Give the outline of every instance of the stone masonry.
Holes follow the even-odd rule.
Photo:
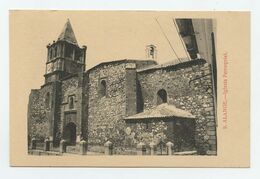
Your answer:
[[[178,108],[189,111],[196,116],[196,131],[195,136],[197,148],[201,149],[200,153],[216,151],[216,131],[214,107],[214,99],[212,87],[212,78],[210,65],[203,60],[198,60],[196,61],[184,62],[181,67],[177,65],[162,67],[164,68],[154,69],[141,70],[138,74],[138,79],[141,85],[142,92],[144,101],[144,109],[148,109],[156,105],[156,94],[158,90],[163,89],[167,90],[168,98],[168,103],[174,105]]]

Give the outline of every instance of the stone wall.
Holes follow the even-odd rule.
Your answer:
[[[88,118],[87,122],[88,134],[88,143],[91,147],[91,145],[102,145],[108,140],[112,141],[115,147],[122,146],[123,142],[125,139],[125,133],[126,125],[124,119],[125,116],[135,114],[137,109],[136,104],[136,69],[145,67],[156,64],[156,62],[151,60],[140,61],[136,60],[129,60],[124,60],[110,62],[106,62],[96,66],[88,71],[88,79],[87,77],[88,85],[85,89],[85,93],[87,96],[88,102],[86,106],[88,110],[87,114]],[[101,92],[103,88],[102,81],[105,81],[106,85],[106,90],[105,95]]]
[[[214,102],[212,82],[211,69],[210,65],[203,60],[197,60],[192,62],[187,62],[184,64],[166,67],[158,69],[152,69],[148,70],[140,71],[137,76],[141,87],[141,93],[143,100],[143,104],[144,110],[152,107],[157,105],[157,92],[161,89],[166,90],[167,94],[167,103],[174,105],[178,108],[189,111],[196,116],[196,122],[195,137],[196,145],[199,154],[216,154],[216,149],[217,145],[216,140],[216,127],[214,107]]]
[[[52,102],[53,96],[53,84],[48,84],[37,90],[31,90],[30,97],[29,95],[28,116],[28,136],[30,140],[33,136],[34,137],[38,140],[42,141],[47,137],[48,137],[52,136],[51,129],[51,111],[53,104],[53,100]],[[49,105],[46,104],[46,98],[48,92],[50,95],[49,101]]]
[[[98,67],[89,71],[89,77],[88,110],[88,141],[89,145],[103,145],[107,140],[111,140],[116,145],[120,144],[123,139],[122,133],[124,133],[125,125],[123,118],[126,112],[126,90],[125,86],[126,82],[125,69],[125,63],[112,63],[114,64],[109,64]],[[100,84],[103,79],[106,83],[106,93],[103,97],[100,93]]]
[[[191,151],[195,151],[194,138],[194,133],[195,121],[192,119],[179,118],[175,118],[169,117],[170,118],[152,119],[139,119],[127,120],[126,138],[125,145],[127,147],[136,148],[137,144],[141,142],[145,144],[148,149],[151,141],[157,145],[161,142],[165,145],[168,141],[174,143],[174,152]]]
[[[173,138],[173,134],[172,129],[173,125],[172,121],[166,120],[161,120],[155,119],[156,120],[147,119],[135,120],[137,119],[133,120],[128,120],[127,123],[127,127],[125,131],[127,135],[126,136],[125,146],[129,148],[136,148],[137,144],[141,142],[145,144],[147,148],[148,146],[149,148],[150,143],[155,143],[156,145],[161,142],[161,141],[166,143],[167,142],[171,139]]]

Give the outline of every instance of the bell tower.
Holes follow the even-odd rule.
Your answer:
[[[85,46],[81,47],[80,48],[78,44],[69,19],[68,19],[62,31],[57,40],[58,41],[53,41],[53,43],[47,45],[47,54],[46,71],[44,76],[45,78],[45,83],[47,83],[59,80],[73,74],[86,71],[85,70],[85,65],[86,53],[87,47]]]
[[[157,50],[155,45],[149,44],[151,45],[147,45],[146,48],[146,58],[150,60],[156,60],[157,56]]]

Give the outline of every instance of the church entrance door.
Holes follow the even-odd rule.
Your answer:
[[[67,124],[64,129],[63,137],[66,141],[68,146],[69,145],[76,145],[76,124],[72,122],[71,122]]]

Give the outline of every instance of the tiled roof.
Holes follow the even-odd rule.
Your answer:
[[[166,103],[164,103],[148,110],[146,110],[143,112],[130,116],[126,117],[125,120],[138,119],[148,119],[152,118],[156,119],[161,118],[174,117],[189,118],[193,119],[196,117],[189,112],[178,108],[177,109],[174,105],[170,105]]]
[[[191,64],[204,63],[205,63],[205,60],[203,59],[193,59],[191,60],[187,58],[178,58],[180,59],[170,61],[165,63],[152,66],[150,66],[146,68],[143,68],[136,71],[141,72],[152,70],[154,70],[170,67],[176,66],[175,67],[179,66],[183,66]]]
[[[90,71],[99,67],[103,65],[113,64],[118,63],[136,63],[138,67],[138,64],[146,63],[147,66],[155,66],[153,65],[157,64],[157,62],[153,60],[145,60],[137,59],[139,60],[135,59],[122,59],[118,60],[114,60],[105,62],[102,62],[91,68],[87,70]]]

